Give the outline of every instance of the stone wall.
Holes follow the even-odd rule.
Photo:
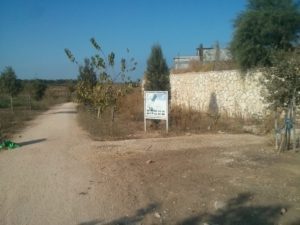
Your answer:
[[[170,74],[171,94],[171,102],[172,106],[178,106],[185,107],[204,112],[213,111],[235,117],[237,116],[246,118],[253,117],[259,117],[265,114],[266,110],[266,106],[263,102],[261,95],[261,86],[259,82],[260,73],[247,74],[244,78],[241,76],[239,71],[233,70],[227,71],[217,71],[193,73],[175,74]]]

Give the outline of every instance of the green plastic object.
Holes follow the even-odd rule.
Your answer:
[[[21,146],[19,145],[18,144],[13,142],[9,140],[5,140],[1,143],[0,144],[0,150],[5,149],[11,150],[17,148]]]

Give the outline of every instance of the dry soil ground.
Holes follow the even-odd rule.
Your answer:
[[[250,135],[213,134],[184,136],[180,137],[143,139],[108,142],[93,142],[86,133],[79,128],[76,122],[76,106],[70,102],[56,107],[31,122],[25,130],[15,136],[15,141],[21,143],[22,147],[13,151],[1,151],[0,156],[0,224],[14,225],[31,224],[41,225],[50,224],[98,225],[179,224],[185,225],[208,224],[234,224],[247,225],[300,224],[300,153],[275,154],[266,143],[266,138]]]

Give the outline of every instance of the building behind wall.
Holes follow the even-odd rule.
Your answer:
[[[227,61],[232,59],[229,49],[225,48],[219,48],[217,44],[215,47],[205,47],[204,48],[202,44],[197,48],[196,49],[196,55],[192,56],[180,56],[174,57],[174,69],[187,69],[192,61],[197,61],[201,63],[206,63],[218,61]]]

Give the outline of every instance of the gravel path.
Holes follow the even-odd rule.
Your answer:
[[[79,129],[75,119],[76,115],[76,106],[72,103],[67,103],[56,107],[42,115],[35,120],[20,134],[15,137],[14,141],[21,143],[22,147],[12,151],[5,151],[0,153],[0,224],[14,225],[31,224],[78,224],[82,221],[89,220],[97,216],[101,215],[101,202],[95,200],[92,190],[86,197],[84,194],[90,180],[93,180],[93,172],[85,160],[86,154],[83,154],[84,150],[89,147],[90,142],[86,135]]]
[[[262,224],[266,225],[281,224],[300,224],[299,212],[300,208],[299,173],[300,155],[295,153],[275,154],[267,144],[267,138],[244,134],[213,134],[191,135],[177,137],[98,142],[92,141],[86,133],[80,129],[76,121],[76,104],[66,103],[55,107],[29,123],[26,129],[15,136],[14,140],[23,146],[13,151],[0,151],[0,225],[117,225],[139,225],[168,224],[185,225],[220,224],[243,224],[247,225]],[[280,213],[282,209],[288,209],[284,216]]]

